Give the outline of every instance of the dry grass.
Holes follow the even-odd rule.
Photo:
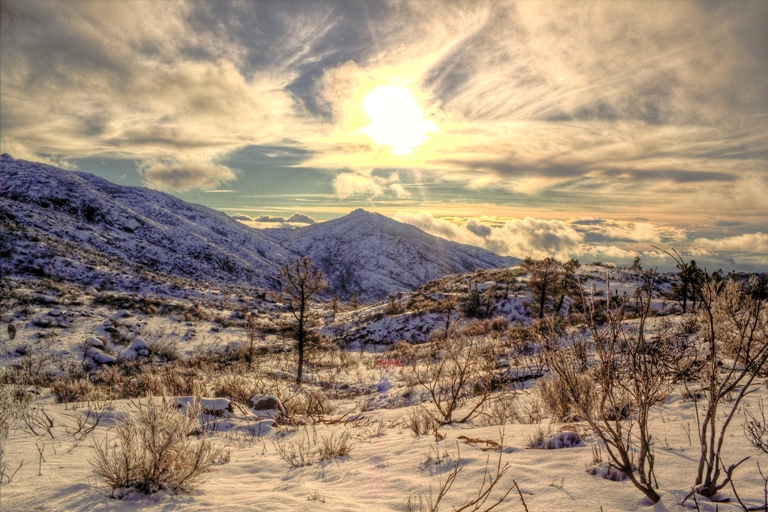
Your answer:
[[[107,439],[102,443],[94,443],[95,456],[91,463],[98,477],[114,492],[126,489],[133,489],[149,494],[165,489],[172,492],[187,491],[198,485],[207,473],[211,472],[215,464],[222,459],[223,453],[213,447],[209,440],[194,441],[189,434],[197,428],[197,418],[191,415],[183,415],[172,409],[167,401],[148,398],[146,402],[137,404],[137,417],[120,422],[116,425],[117,443]]]

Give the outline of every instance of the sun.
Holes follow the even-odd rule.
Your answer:
[[[437,128],[432,121],[424,119],[421,109],[409,90],[403,87],[389,86],[378,86],[366,95],[363,101],[363,108],[372,123],[362,130],[377,143],[391,146],[393,154],[411,154],[414,147],[421,145],[427,138],[426,133],[436,132]]]

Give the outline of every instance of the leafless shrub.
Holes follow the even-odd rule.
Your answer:
[[[514,392],[502,393],[489,400],[482,413],[483,423],[484,426],[495,426],[513,422],[519,417],[518,406]]]
[[[350,441],[350,432],[346,430],[337,435],[336,431],[327,436],[321,435],[319,441],[316,453],[318,460],[322,461],[328,459],[341,457],[349,455],[354,447],[354,443]]]
[[[751,278],[746,282],[740,282],[733,279],[724,279],[720,273],[708,274],[704,273],[692,284],[693,292],[699,302],[698,316],[700,328],[699,337],[701,351],[699,377],[701,386],[705,391],[705,399],[696,403],[697,430],[701,446],[699,465],[693,491],[685,499],[696,493],[710,498],[730,483],[735,469],[747,458],[726,467],[721,457],[721,451],[727,435],[727,429],[746,394],[751,392],[753,381],[768,361],[768,313],[763,303],[768,293],[768,284],[765,279]],[[688,272],[691,268],[676,252],[673,256],[682,272]],[[723,355],[731,356],[732,363],[724,365]],[[726,402],[727,409],[723,415],[719,413],[720,406]]]
[[[25,415],[28,402],[28,399],[23,389],[16,385],[5,384],[0,387],[0,485],[7,483],[14,477],[9,473],[9,469],[4,460],[5,446],[9,430],[15,422]]]
[[[570,376],[574,381],[566,383],[560,374],[554,373],[537,381],[535,391],[540,398],[545,407],[552,415],[555,420],[563,422],[579,421],[579,415],[578,411],[582,409],[592,410],[595,399],[595,383],[590,377],[584,374],[574,372]],[[578,402],[578,406],[571,405],[574,400]]]
[[[440,426],[440,422],[425,406],[417,406],[408,411],[405,421],[405,425],[411,430],[414,436],[418,436],[431,434]]]
[[[444,424],[456,422],[461,423],[467,422],[479,414],[483,405],[491,394],[490,375],[487,370],[492,366],[485,357],[487,353],[480,337],[456,331],[452,333],[444,339],[433,339],[430,348],[433,353],[412,365],[409,370],[414,379],[427,391],[431,402],[440,416],[440,421]],[[464,413],[458,418],[454,418],[454,414],[468,403],[470,398],[474,398],[474,404],[468,412]]]
[[[165,489],[175,492],[186,491],[194,488],[222,457],[222,452],[214,448],[206,438],[196,442],[188,435],[197,429],[196,417],[181,414],[172,408],[165,398],[160,401],[149,397],[146,402],[137,405],[137,417],[119,422],[116,427],[117,443],[112,443],[107,439],[102,443],[94,443],[95,458],[90,461],[97,475],[114,492],[130,488],[149,494]]]
[[[649,425],[649,411],[652,406],[663,401],[671,390],[668,368],[658,346],[645,337],[645,323],[649,315],[653,288],[654,273],[647,273],[643,284],[636,294],[637,328],[631,329],[624,323],[623,306],[601,309],[598,322],[594,300],[585,300],[588,326],[597,356],[596,366],[587,373],[582,372],[582,364],[569,351],[568,347],[556,348],[556,344],[550,344],[545,352],[551,373],[559,378],[564,399],[579,418],[584,420],[605,445],[611,465],[625,473],[635,486],[654,502],[660,501],[654,470],[655,459]],[[593,400],[584,400],[585,379],[589,379],[596,394]]]
[[[505,502],[512,490],[517,488],[516,481],[504,491],[495,492],[498,485],[510,468],[509,462],[502,465],[502,450],[499,454],[495,467],[490,464],[490,455],[486,462],[483,480],[475,495],[468,496],[460,507],[453,507],[454,512],[477,511],[489,512]],[[457,443],[457,454],[453,468],[443,482],[438,481],[438,490],[435,495],[431,486],[428,492],[424,493],[419,492],[416,496],[409,496],[403,507],[404,512],[439,512],[441,503],[453,486],[464,467],[461,461],[459,447]],[[527,511],[527,508],[520,492],[520,497],[523,505]],[[503,446],[503,432],[499,443]]]
[[[73,425],[65,425],[65,431],[78,443],[86,439],[88,435],[92,433],[98,426],[105,415],[113,409],[112,404],[106,401],[88,401],[84,414],[74,414],[70,415],[75,421]]]
[[[318,442],[317,434],[313,427],[311,435],[308,429],[305,426],[301,436],[297,439],[289,441],[279,440],[274,440],[273,444],[280,457],[286,462],[293,467],[301,467],[311,465],[316,461],[316,446]]]
[[[528,439],[527,447],[533,449],[543,449],[547,450],[573,447],[581,445],[583,441],[581,435],[576,432],[566,431],[553,434],[547,434],[540,426],[533,436]]]
[[[745,408],[745,422],[743,425],[745,435],[750,444],[768,454],[768,422],[762,398],[759,403],[759,417],[755,416],[751,411]]]

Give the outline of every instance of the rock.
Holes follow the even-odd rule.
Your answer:
[[[286,411],[280,400],[276,397],[271,395],[256,395],[250,399],[253,404],[253,410],[258,411],[269,411],[271,410],[278,411],[284,415],[286,414]]]
[[[187,410],[196,406],[196,401],[194,396],[180,396],[178,397],[174,397],[172,401],[172,407],[182,410],[185,414]]]
[[[221,332],[222,329],[220,325],[215,324],[213,325],[212,325],[210,330],[213,332]]]
[[[62,315],[62,311],[59,309],[51,309],[53,310],[49,311],[48,315],[54,317],[59,317]]]
[[[86,339],[86,343],[88,346],[97,348],[101,349],[105,346],[103,341],[97,338],[93,337],[90,337]]]
[[[122,309],[120,310],[119,310],[115,313],[114,318],[123,318],[132,317],[131,313],[126,310]]]
[[[350,388],[350,385],[347,383],[343,383],[337,386],[337,389],[342,391],[351,389]]]
[[[89,287],[84,290],[84,292],[85,294],[90,295],[94,295],[94,296],[98,294],[98,290],[96,288],[92,287]]]
[[[201,412],[207,414],[218,416],[222,416],[227,412],[233,412],[233,408],[229,400],[225,398],[201,398],[200,403]]]
[[[137,352],[141,350],[148,350],[148,346],[146,342],[142,339],[137,337],[132,342],[130,346],[130,348],[137,351]]]
[[[38,319],[33,322],[34,325],[38,327],[45,328],[49,328],[53,326],[53,324],[52,320],[48,319]]]
[[[96,349],[92,349],[88,351],[88,356],[95,362],[103,365],[110,364],[114,364],[117,360],[117,358],[113,356],[97,350]]]

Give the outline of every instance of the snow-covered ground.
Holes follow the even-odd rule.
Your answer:
[[[150,496],[132,493],[120,501],[108,497],[108,491],[100,486],[88,461],[94,457],[92,443],[103,440],[122,413],[131,413],[132,405],[126,401],[113,402],[111,411],[87,440],[79,442],[65,434],[64,426],[76,424],[75,416],[84,414],[83,404],[76,410],[72,404],[54,404],[51,397],[43,396],[34,405],[44,407],[54,423],[53,438],[45,434],[37,436],[14,429],[9,441],[6,461],[13,470],[21,465],[10,484],[2,485],[2,510],[288,510],[402,510],[407,497],[438,489],[458,460],[464,468],[444,500],[444,510],[460,505],[480,488],[488,459],[494,468],[499,451],[483,451],[481,446],[467,444],[462,437],[500,442],[499,426],[454,426],[439,428],[446,437],[438,441],[431,435],[416,437],[403,424],[410,408],[372,410],[357,416],[356,421],[329,426],[268,429],[262,437],[219,433],[210,437],[216,445],[229,449],[230,461],[220,465],[200,487],[188,494],[171,495],[163,492]],[[526,449],[526,444],[541,425],[507,424],[503,430],[502,464],[509,463],[510,469],[498,486],[501,493],[517,482],[529,511],[638,510],[682,510],[695,508],[690,499],[686,506],[679,505],[693,483],[697,460],[693,404],[682,400],[679,390],[653,411],[652,428],[656,442],[656,469],[663,501],[653,506],[627,481],[615,482],[587,473],[596,439],[588,434],[581,446],[551,450]],[[737,423],[726,442],[725,461],[730,464],[746,456],[752,457],[736,473],[737,491],[751,507],[762,503],[763,485],[755,463],[768,466],[768,456],[747,443]],[[330,435],[339,436],[348,431],[352,447],[351,454],[301,467],[293,467],[280,457],[277,444]],[[741,510],[735,502],[713,504],[699,496],[700,510]],[[499,510],[524,510],[518,495],[513,491]],[[748,407],[755,409],[759,399],[767,399],[764,385],[750,397]],[[552,431],[578,429],[582,426],[549,424],[545,421],[543,427]],[[339,410],[356,408],[354,403],[338,403]],[[384,374],[397,381],[396,369]],[[725,497],[733,496],[729,489],[721,493]],[[528,399],[529,392],[522,392],[520,399]]]
[[[47,387],[30,404],[45,411],[53,425],[49,432],[38,427],[36,435],[22,423],[11,429],[4,460],[13,479],[0,487],[1,510],[350,510],[403,510],[405,501],[437,492],[458,462],[462,469],[443,501],[441,510],[450,510],[476,495],[483,482],[487,461],[493,473],[498,456],[509,468],[492,496],[499,498],[516,482],[529,511],[695,510],[693,501],[679,505],[693,484],[698,460],[694,404],[683,399],[679,384],[663,404],[652,409],[651,430],[655,439],[656,472],[663,501],[652,506],[628,480],[614,482],[588,472],[593,463],[593,446],[600,443],[581,423],[558,425],[546,417],[537,401],[532,379],[506,387],[506,395],[514,397],[518,415],[503,427],[483,416],[468,424],[439,427],[440,441],[432,434],[415,436],[408,425],[410,415],[424,405],[425,393],[409,379],[397,356],[381,347],[357,348],[351,351],[323,363],[307,367],[308,387],[319,390],[323,382],[333,410],[315,425],[293,426],[273,423],[243,403],[220,416],[201,415],[209,440],[230,453],[195,491],[174,495],[163,491],[149,496],[133,492],[118,500],[96,478],[92,464],[95,443],[114,438],[116,422],[136,412],[136,401],[126,400],[72,404],[57,403]],[[226,351],[248,342],[234,299],[232,309],[202,308],[205,316],[144,313],[136,307],[123,312],[84,295],[72,304],[29,304],[17,315],[17,335],[12,341],[3,333],[1,364],[9,369],[26,361],[16,347],[43,347],[52,358],[44,364],[63,368],[102,353],[116,357],[151,358],[159,368],[166,365],[157,355],[142,356],[134,345],[137,338],[151,345],[160,339],[172,344],[182,360],[204,351]],[[768,400],[768,391],[761,381],[738,412],[725,443],[725,464],[751,457],[736,472],[737,491],[750,507],[762,504],[763,482],[756,463],[768,468],[768,455],[749,444],[742,431],[745,407],[757,414],[760,400]],[[350,454],[295,468],[281,456],[281,448],[294,445],[318,446],[321,439],[346,435],[352,448]],[[542,429],[548,434],[574,430],[584,435],[584,442],[574,447],[549,450],[527,449],[528,442]],[[284,389],[292,389],[293,355],[275,356],[252,372],[281,380]],[[81,440],[73,433],[89,407],[110,408],[93,432]],[[700,510],[741,510],[728,487],[720,495],[732,502],[715,504],[698,497]],[[497,510],[525,510],[515,488]],[[278,325],[282,314],[277,305],[261,312],[264,319]],[[466,443],[467,439],[502,442],[502,450],[483,451],[485,443]],[[258,346],[272,349],[285,341],[270,333]],[[380,311],[373,306],[370,311],[339,313],[339,321]],[[499,363],[499,372],[520,372],[508,363]],[[384,315],[377,321],[397,322],[402,315]],[[199,375],[201,379],[215,389],[210,375]],[[89,337],[105,343],[103,348],[97,343],[83,344]],[[435,313],[436,329],[445,318]],[[336,418],[345,418],[337,424],[325,424]],[[653,321],[648,332],[653,332],[659,319]],[[428,321],[430,312],[418,317]]]

